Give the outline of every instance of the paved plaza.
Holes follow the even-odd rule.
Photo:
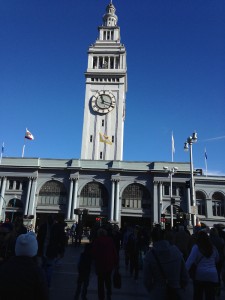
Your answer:
[[[77,274],[78,276],[77,268],[77,264],[80,254],[83,250],[84,245],[83,244],[79,247],[75,247],[74,245],[69,245],[66,250],[64,258],[62,260],[60,265],[55,266],[53,274],[52,283],[50,290],[50,300],[73,300],[75,292],[76,286]],[[137,282],[132,278],[130,276],[128,271],[126,271],[124,260],[124,254],[121,249],[120,256],[120,270],[122,277],[122,289],[117,289],[113,288],[112,293],[112,300],[125,300],[129,299],[142,300],[151,300],[145,289],[143,285],[143,275],[141,270],[140,275]],[[98,300],[97,289],[97,281],[93,266],[90,278],[90,282],[87,297],[88,300]],[[191,281],[186,292],[187,297],[185,298],[188,300],[192,300],[192,286]],[[225,293],[223,288],[221,296],[216,299],[218,300],[225,299]]]

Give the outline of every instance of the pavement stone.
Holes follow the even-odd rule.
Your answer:
[[[50,300],[73,300],[76,288],[76,283],[78,274],[77,269],[77,265],[80,254],[83,250],[84,245],[85,241],[78,248],[70,244],[66,249],[64,258],[61,260],[60,264],[55,266],[54,269],[52,279],[52,284],[50,290]],[[112,300],[125,300],[129,299],[142,300],[150,300],[150,297],[147,292],[143,284],[143,274],[141,270],[137,281],[134,280],[126,269],[124,259],[124,253],[122,249],[120,252],[120,271],[122,278],[122,285],[121,289],[112,288]],[[90,281],[88,290],[87,299],[92,300],[98,300],[97,289],[97,280],[93,266],[90,277]],[[192,299],[192,283],[191,281],[186,290],[186,299],[188,300]],[[220,300],[225,299],[225,292],[224,287],[220,296],[215,300]],[[161,300],[159,299],[151,299],[154,300]]]

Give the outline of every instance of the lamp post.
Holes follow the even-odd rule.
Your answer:
[[[193,136],[189,136],[184,144],[184,151],[188,151],[189,149],[190,157],[190,176],[191,174],[190,183],[190,189],[191,203],[193,207],[193,212],[192,210],[193,216],[193,226],[196,226],[196,200],[194,182],[193,164],[193,160],[192,147],[193,143],[196,143],[197,141],[197,133],[195,132],[191,135]]]
[[[164,166],[163,169],[167,172],[168,172],[170,179],[170,207],[171,223],[171,228],[173,228],[173,206],[174,202],[173,195],[173,175],[177,172],[178,168],[177,167],[173,167],[170,169],[169,170],[167,166]]]

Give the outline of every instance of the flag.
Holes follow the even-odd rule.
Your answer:
[[[205,148],[205,159],[207,159],[207,153]]]
[[[31,132],[26,129],[25,138],[30,140],[34,140],[34,137]]]
[[[1,153],[1,157],[3,155],[4,151],[4,141],[2,144]]]
[[[107,144],[112,145],[112,142],[107,135],[99,133],[100,137],[100,142],[106,143]]]

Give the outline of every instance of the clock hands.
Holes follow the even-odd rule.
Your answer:
[[[101,97],[101,102],[102,104],[106,104],[107,106],[112,104],[110,103],[112,102],[107,101],[106,102],[101,94],[100,99]]]

